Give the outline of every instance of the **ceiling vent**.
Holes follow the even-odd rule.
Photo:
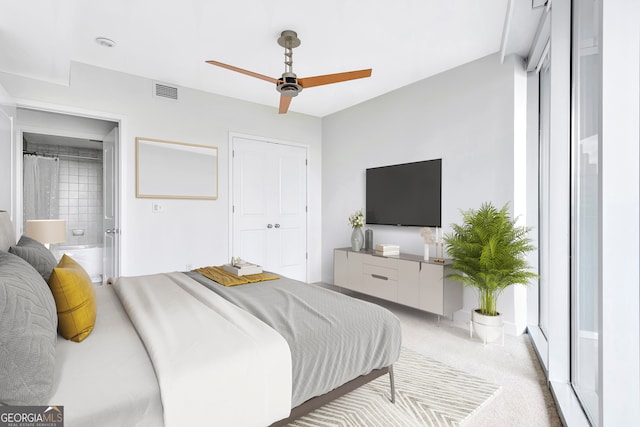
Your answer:
[[[154,82],[154,96],[167,99],[178,100],[178,89],[179,88],[160,83]]]

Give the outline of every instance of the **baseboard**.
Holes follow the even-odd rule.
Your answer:
[[[545,378],[549,378],[548,371],[548,342],[542,331],[538,325],[532,325],[527,328],[527,332],[529,336],[533,348],[541,365],[544,370],[545,374]]]

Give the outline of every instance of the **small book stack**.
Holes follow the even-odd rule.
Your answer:
[[[229,273],[233,274],[237,276],[241,276],[255,274],[259,274],[263,272],[262,266],[254,264],[242,261],[243,262],[239,262],[232,264],[224,264],[223,269]]]
[[[375,251],[376,255],[389,256],[398,256],[400,253],[399,245],[385,244],[377,244],[375,248]]]

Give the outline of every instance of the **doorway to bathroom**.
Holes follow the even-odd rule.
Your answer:
[[[18,111],[17,115],[21,130],[22,154],[22,224],[25,231],[27,221],[34,219],[64,219],[66,223],[66,239],[49,247],[58,260],[66,254],[82,265],[96,285],[105,283],[107,279],[118,275],[118,226],[117,143],[119,128],[116,122],[31,110]]]

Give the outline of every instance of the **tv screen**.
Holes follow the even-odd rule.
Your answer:
[[[441,181],[442,159],[431,160],[366,169],[366,224],[406,226],[441,227]]]

